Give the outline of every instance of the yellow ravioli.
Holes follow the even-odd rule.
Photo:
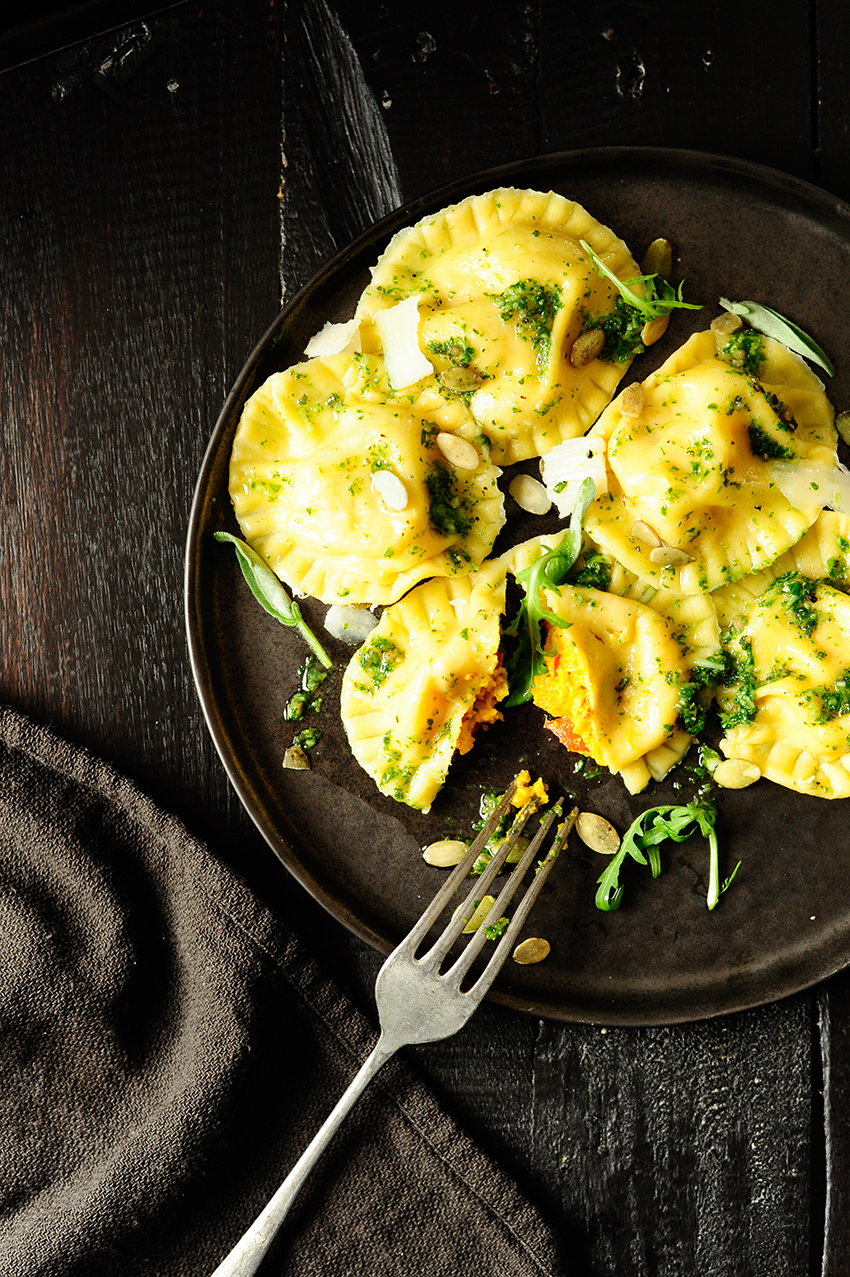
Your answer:
[[[475,470],[453,466],[437,444],[439,426],[403,397],[390,393],[380,357],[345,354],[314,359],[274,375],[248,400],[236,432],[230,462],[230,492],[236,516],[245,538],[293,590],[329,603],[390,604],[423,578],[468,573],[486,557],[504,521],[503,500],[497,485],[499,472],[479,449]]]
[[[752,579],[749,591],[743,581],[717,606],[734,614],[736,630],[729,646],[737,661],[736,678],[718,691],[718,705],[728,724],[720,746],[725,756],[754,763],[765,777],[785,787],[814,796],[837,798],[850,796],[850,597],[824,581],[817,581],[790,570],[765,584],[764,576]]]
[[[605,550],[643,580],[689,595],[710,591],[768,565],[803,536],[818,514],[817,503],[799,510],[777,488],[777,468],[793,459],[829,473],[836,463],[836,441],[833,412],[820,383],[799,358],[778,343],[763,338],[766,360],[758,381],[716,355],[714,334],[698,332],[643,383],[645,406],[635,415],[623,414],[623,394],[608,407],[591,433],[606,438],[609,492],[594,503],[586,518],[587,533]]]
[[[426,581],[384,612],[378,626],[351,659],[344,673],[340,699],[341,716],[354,757],[375,782],[382,793],[426,813],[443,785],[455,751],[472,743],[463,736],[470,731],[473,719],[483,726],[501,716],[495,704],[507,694],[507,686],[499,666],[500,618],[505,606],[505,567],[493,560],[472,576]]]
[[[633,280],[640,272],[625,243],[578,204],[558,194],[505,188],[470,197],[398,233],[379,260],[356,311],[365,350],[382,348],[373,323],[375,314],[412,295],[419,295],[419,337],[421,350],[432,363],[436,375],[419,383],[422,410],[434,413],[442,404],[451,403],[457,416],[473,421],[490,442],[492,460],[503,465],[545,453],[563,440],[583,435],[609,401],[629,362],[611,363],[597,359],[575,368],[568,357],[588,313],[598,317],[613,311],[618,294],[612,283],[600,277],[578,242],[583,238],[619,279]],[[463,368],[470,379],[457,390],[449,376]]]

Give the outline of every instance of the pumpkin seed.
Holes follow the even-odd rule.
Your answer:
[[[757,765],[746,760],[738,758],[723,760],[714,770],[713,779],[721,788],[740,789],[750,786],[761,777],[761,772]]]
[[[283,759],[283,769],[306,770],[312,769],[309,757],[304,749],[300,745],[294,744],[286,749]]]
[[[670,316],[669,312],[666,314],[655,318],[647,322],[643,327],[641,334],[641,340],[644,346],[650,346],[659,340],[665,333],[669,324]]]
[[[534,964],[540,962],[549,954],[551,947],[547,940],[537,937],[530,937],[519,943],[513,951],[513,960],[522,965]]]
[[[625,388],[620,398],[620,411],[623,416],[630,417],[636,417],[640,415],[646,406],[646,393],[641,383],[635,382]]]
[[[551,507],[552,503],[545,486],[532,476],[525,474],[519,474],[509,484],[508,491],[511,496],[522,509],[529,513],[537,515],[545,515]]]
[[[444,388],[454,393],[465,393],[476,390],[482,383],[483,379],[482,374],[472,367],[454,367],[445,370],[438,375],[438,380]]]
[[[679,567],[694,561],[693,556],[679,548],[663,545],[650,550],[649,557],[652,563],[664,567]]]
[[[729,312],[725,312],[711,320],[710,329],[717,336],[721,336],[726,340],[743,326],[743,322],[739,315]]]
[[[573,343],[570,353],[570,364],[577,368],[584,367],[599,356],[604,346],[605,336],[603,329],[591,329],[580,334]]]
[[[641,264],[641,273],[645,275],[650,274],[659,275],[664,281],[668,279],[672,271],[673,260],[672,255],[672,247],[670,241],[664,238],[657,238],[650,243],[643,257]]]
[[[721,315],[716,317],[711,321],[710,328],[714,335],[716,355],[720,355],[731,336],[744,325],[739,315],[729,312],[725,312]]]
[[[632,527],[632,535],[636,538],[652,548],[657,548],[663,545],[662,539],[654,529],[642,520],[637,520]]]
[[[440,432],[436,438],[436,445],[449,463],[457,469],[475,471],[478,467],[480,459],[479,453],[472,443],[456,435],[446,432]]]
[[[435,867],[446,868],[455,866],[463,859],[469,849],[467,844],[459,840],[444,839],[436,841],[426,847],[422,853],[423,859],[430,865]]]
[[[577,817],[575,827],[577,833],[584,843],[594,851],[606,855],[615,855],[620,847],[620,837],[613,825],[605,818],[595,813],[589,812],[582,812]]]

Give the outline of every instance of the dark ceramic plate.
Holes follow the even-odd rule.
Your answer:
[[[839,409],[850,404],[847,322],[843,301],[850,293],[850,209],[825,193],[780,173],[730,159],[673,150],[611,148],[547,156],[477,175],[397,211],[351,245],[289,303],[254,351],[225,405],[200,473],[189,529],[186,583],[187,626],[194,672],[210,732],[239,796],[272,848],[298,880],[339,920],[378,949],[388,952],[412,924],[441,881],[441,872],[424,864],[418,850],[433,839],[470,830],[483,788],[504,787],[520,764],[622,828],[647,806],[692,795],[696,784],[686,768],[634,799],[617,778],[583,779],[576,762],[542,727],[543,715],[531,706],[509,712],[508,721],[481,735],[472,753],[454,762],[448,783],[427,817],[385,799],[351,758],[337,712],[340,675],[351,649],[329,643],[337,662],[319,722],[324,732],[310,772],[284,772],[280,762],[294,730],[281,716],[306,651],[296,637],[265,614],[247,592],[231,550],[213,540],[214,529],[236,530],[226,489],[231,440],[245,399],[269,374],[301,359],[306,341],[327,320],[349,319],[373,262],[394,231],[460,198],[504,184],[559,191],[583,204],[625,239],[637,258],[659,234],[673,241],[688,300],[704,302],[705,310],[676,315],[665,338],[632,366],[642,378],[688,336],[718,313],[717,298],[759,299],[792,318],[830,353],[838,369],[829,391]],[[582,847],[561,860],[534,912],[532,931],[551,940],[552,954],[537,967],[508,963],[491,996],[504,1004],[544,1017],[612,1025],[656,1025],[712,1016],[778,999],[820,981],[850,962],[850,805],[807,798],[762,781],[747,790],[720,792],[718,827],[724,873],[741,860],[737,879],[712,914],[705,908],[707,849],[700,838],[665,850],[659,880],[637,866],[625,872],[626,897],[618,913],[603,914],[594,908],[595,880],[606,862]],[[497,548],[542,529],[508,502],[509,524]],[[326,608],[307,599],[304,614],[320,630]]]

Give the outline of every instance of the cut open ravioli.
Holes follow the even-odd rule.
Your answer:
[[[668,618],[639,602],[588,587],[563,585],[556,591],[544,591],[545,605],[564,625],[546,624],[545,672],[535,678],[531,700],[553,717],[547,725],[570,751],[586,754],[615,773],[622,773],[633,793],[644,787],[651,777],[645,758],[660,748],[669,748],[679,719],[680,687],[689,680],[674,626]]]
[[[636,403],[627,390],[605,410],[591,433],[606,439],[609,491],[592,505],[585,520],[588,532],[603,549],[644,580],[690,594],[710,591],[768,565],[803,536],[818,514],[818,502],[801,509],[789,502],[777,488],[777,467],[792,461],[805,461],[815,472],[832,473],[836,463],[836,439],[832,410],[820,382],[798,357],[770,338],[762,339],[766,357],[758,380],[717,356],[713,332],[697,333],[644,382]]]
[[[626,281],[640,273],[625,243],[578,204],[556,193],[504,188],[468,198],[397,233],[379,260],[356,311],[364,350],[381,349],[374,323],[376,314],[415,294],[419,296],[419,341],[436,374],[419,383],[423,410],[431,412],[448,403],[458,415],[471,418],[490,441],[492,459],[500,466],[545,453],[563,440],[583,435],[609,401],[629,362],[606,362],[599,358],[575,368],[568,356],[589,315],[597,318],[613,312],[618,294],[615,286],[599,275],[578,242],[583,238],[616,276]]]
[[[404,398],[390,393],[380,357],[343,354],[310,360],[269,378],[246,403],[235,437],[230,461],[230,495],[244,537],[294,591],[331,603],[376,605],[392,603],[423,578],[468,573],[486,557],[504,521],[503,499],[497,485],[499,472],[479,450],[476,469],[454,466],[438,445],[439,427]]]
[[[507,682],[499,661],[500,621],[505,602],[505,567],[493,560],[472,576],[426,581],[382,614],[379,624],[345,668],[341,692],[341,716],[354,757],[375,782],[382,793],[426,813],[445,780],[454,753],[471,749],[476,729],[502,717],[497,703],[507,695]]]

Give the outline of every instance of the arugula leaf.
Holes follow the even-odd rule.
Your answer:
[[[601,277],[606,277],[616,286],[626,304],[639,312],[647,321],[661,317],[678,308],[691,309],[702,309],[702,305],[685,302],[682,298],[683,283],[679,284],[678,290],[656,274],[642,275],[624,282],[616,276],[594,252],[586,241],[580,240],[581,247],[589,256]],[[633,291],[632,285],[643,283],[645,287],[645,296],[641,297]]]
[[[733,302],[721,297],[720,304],[724,309],[741,317],[754,329],[763,334],[779,341],[791,350],[815,363],[830,376],[834,376],[834,367],[826,354],[812,338],[796,325],[771,308],[752,301]]]
[[[624,892],[619,880],[620,870],[628,856],[643,865],[649,864],[654,879],[661,870],[660,845],[667,840],[682,842],[698,832],[709,841],[709,881],[707,893],[707,908],[713,910],[720,896],[731,884],[740,866],[740,862],[721,886],[719,879],[719,865],[718,842],[715,828],[716,808],[712,800],[703,794],[685,805],[664,805],[647,809],[632,822],[623,837],[619,850],[599,879],[595,903],[600,910],[613,911],[619,907]]]
[[[583,542],[582,523],[587,510],[597,494],[593,479],[585,478],[578,491],[568,530],[557,547],[543,554],[528,567],[517,573],[517,580],[525,585],[526,593],[512,622],[504,631],[504,635],[517,638],[517,643],[507,661],[507,669],[510,694],[505,702],[506,707],[514,707],[530,700],[534,678],[546,670],[540,627],[543,620],[563,628],[566,623],[545,607],[539,598],[541,589],[557,590],[578,558]]]
[[[216,540],[233,544],[242,573],[252,593],[266,611],[285,626],[296,628],[309,645],[314,654],[326,669],[333,669],[333,663],[324,648],[303,619],[300,608],[290,597],[274,573],[251,546],[229,533],[217,530],[214,534]]]

